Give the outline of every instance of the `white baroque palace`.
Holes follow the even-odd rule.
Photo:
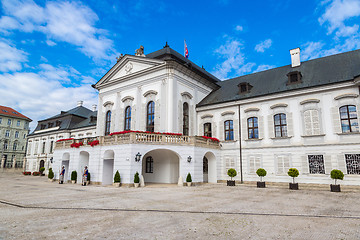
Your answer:
[[[118,169],[123,184],[133,184],[134,173],[138,172],[146,182],[159,183],[177,183],[186,179],[187,174],[191,173],[193,182],[216,182],[229,179],[227,170],[234,167],[238,173],[236,180],[257,181],[256,170],[261,167],[268,171],[265,181],[288,182],[287,170],[292,166],[301,171],[297,181],[301,183],[331,183],[330,176],[331,169],[341,169],[346,175],[342,184],[360,185],[360,140],[359,129],[360,103],[359,99],[360,73],[360,50],[325,57],[300,63],[300,49],[291,49],[291,65],[276,68],[227,80],[221,81],[166,45],[164,49],[145,55],[142,48],[138,49],[135,56],[127,55],[119,57],[117,62],[93,87],[99,91],[98,111],[90,110],[80,106],[53,117],[54,125],[48,126],[49,120],[40,121],[38,127],[29,137],[27,169],[34,172],[40,165],[42,159],[58,173],[62,165],[67,169],[66,178],[69,179],[71,171],[81,172],[86,164],[89,168],[92,183],[111,184],[115,173]],[[67,127],[58,117],[72,117]],[[52,141],[56,144],[53,152],[46,152]],[[42,154],[49,154],[50,158],[42,158]],[[56,120],[61,121],[55,130]],[[86,112],[78,114],[79,108]]]

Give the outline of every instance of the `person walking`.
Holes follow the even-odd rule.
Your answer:
[[[60,172],[59,183],[59,184],[63,184],[64,180],[65,172],[65,166],[62,166],[62,168]]]
[[[82,186],[86,186],[87,181],[88,177],[88,171],[87,166],[85,166],[82,179]]]

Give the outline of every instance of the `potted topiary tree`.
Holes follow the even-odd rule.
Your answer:
[[[91,184],[90,183],[90,181],[91,175],[90,177],[90,172],[88,172],[87,181],[87,185]]]
[[[344,176],[343,172],[340,170],[334,169],[332,170],[330,175],[333,180],[334,178],[334,185],[332,184],[330,185],[331,189],[331,192],[341,192],[340,185],[341,184],[336,184],[337,179],[343,180]]]
[[[298,177],[299,175],[299,171],[295,168],[290,168],[288,171],[288,175],[293,178],[293,183],[289,183],[289,189],[296,190],[300,189],[298,187],[298,183],[295,183],[295,177]]]
[[[120,185],[120,179],[121,181],[120,175],[118,171],[119,170],[117,170],[114,176],[114,184],[113,185],[117,187],[121,186]]]
[[[258,180],[257,184],[257,188],[265,188],[265,182],[262,181],[262,177],[265,177],[267,173],[265,169],[261,168],[259,168],[256,172],[257,174],[260,178],[260,183]]]
[[[77,179],[77,172],[76,171],[72,171],[71,176],[71,180],[72,184],[75,184]]]
[[[229,174],[227,175],[231,177],[231,179],[231,180],[227,180],[227,186],[235,186],[235,180],[232,180],[233,176],[234,178],[237,174],[236,170],[232,168],[230,168],[227,173]]]
[[[53,173],[52,168],[50,168],[49,171],[48,175],[48,179],[51,183],[52,182],[54,181],[53,177],[54,179],[54,171]]]
[[[192,184],[192,178],[190,173],[189,172],[186,178],[187,185],[189,188]]]
[[[43,172],[45,171],[45,167],[41,167],[39,170],[40,172],[40,176],[45,176],[45,174]]]
[[[137,171],[134,176],[134,186],[135,188],[139,187],[140,177],[139,179],[139,174]]]

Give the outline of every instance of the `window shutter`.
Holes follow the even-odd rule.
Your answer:
[[[229,157],[226,157],[225,160],[225,172],[226,176],[229,168],[230,170],[230,161]]]
[[[248,138],[248,133],[247,124],[247,120],[248,119],[244,118],[243,117],[241,125],[242,127],[242,139],[247,140]]]
[[[340,110],[336,107],[332,107],[331,109],[331,113],[332,117],[331,115],[333,122],[333,131],[336,133],[340,133],[342,132],[341,127],[339,111]]]
[[[311,114],[311,110],[306,110],[304,113],[304,134],[308,136],[311,135],[312,135],[312,125]]]
[[[292,136],[294,135],[293,128],[293,121],[292,112],[291,114],[290,112],[286,114],[287,128],[287,135],[291,137]]]
[[[232,157],[230,160],[230,164],[231,164],[230,168],[232,168],[236,169],[235,163],[235,159]]]
[[[331,170],[332,170],[332,166],[331,155],[325,155],[324,157],[325,173],[326,174],[330,174]]]
[[[199,126],[199,133],[198,131],[199,136],[204,136],[204,123],[200,123]]]
[[[338,154],[337,158],[338,162],[338,170],[340,170],[345,174],[347,173],[346,168],[345,155],[343,154]]]
[[[261,166],[261,158],[260,157],[256,157],[256,161],[254,174],[255,172],[256,174],[257,168],[258,170]]]
[[[141,107],[140,122],[140,130],[145,131],[146,131],[147,111],[146,106],[147,108],[147,103],[143,104],[142,102]]]
[[[212,137],[218,138],[220,140],[224,140],[224,131],[222,130],[220,130],[220,134],[217,134],[217,126],[216,122],[211,122],[211,124],[212,130],[211,128],[212,133]],[[224,124],[221,120],[220,124],[220,128],[221,126],[223,130],[224,127]]]
[[[154,120],[154,130],[155,132],[159,132],[160,130],[160,100],[156,100],[158,101],[155,101],[155,105]]]
[[[283,163],[283,156],[277,156],[276,159],[277,169],[276,173],[278,174],[282,174],[284,170]]]
[[[238,140],[239,138],[239,130],[238,132],[239,128],[239,120],[237,119],[233,121],[233,126],[234,136],[234,140]]]
[[[125,108],[120,108],[120,112],[118,120],[117,119],[118,124],[115,124],[115,127],[119,127],[114,130],[116,131],[120,131],[124,130],[125,114]],[[117,125],[119,126],[116,126]]]
[[[255,172],[254,167],[255,162],[255,158],[254,156],[250,156],[249,159],[249,173],[247,174],[253,174]]]
[[[273,115],[268,115],[268,124],[269,138],[274,138],[274,126]]]
[[[302,168],[302,173],[300,174],[308,174],[309,172],[309,165],[308,161],[307,156],[301,156]]]
[[[320,128],[320,124],[319,111],[317,110],[311,110],[311,113],[312,117],[311,115],[312,125],[312,133],[315,135],[319,135],[321,133]]]
[[[264,118],[265,117],[262,116],[258,117],[258,123],[259,137],[261,140],[264,136]]]
[[[178,104],[178,110],[179,108],[178,117],[178,132],[183,133],[183,105],[182,101],[179,101]],[[190,114],[190,111],[189,112]]]
[[[136,105],[132,105],[134,106],[131,106],[131,129],[134,130],[136,129]]]
[[[189,118],[189,135],[192,136],[196,134],[195,132],[194,134],[195,128],[195,117],[193,105],[190,105],[189,114],[190,115]]]

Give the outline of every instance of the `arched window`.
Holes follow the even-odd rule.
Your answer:
[[[109,111],[111,110],[107,111],[106,115],[105,130],[105,135],[109,135],[110,134],[111,120],[111,111]]]
[[[130,130],[131,128],[131,108],[129,105],[127,108],[126,106],[125,113],[125,119],[124,130]]]
[[[208,137],[212,137],[211,127],[211,123],[205,123],[204,126],[204,136]]]
[[[153,158],[150,156],[146,158],[146,173],[153,173]]]
[[[18,145],[16,141],[15,141],[13,145],[13,150],[16,151],[17,149],[17,145]]]
[[[342,131],[343,133],[354,132],[359,132],[359,127],[356,110],[356,106],[352,105],[346,105],[341,107],[340,108],[340,115]]]
[[[224,122],[225,139],[226,140],[234,140],[233,123],[233,121],[232,120],[228,120]]]
[[[153,101],[150,101],[147,106],[147,118],[146,131],[153,132],[154,132],[154,111],[155,105]]]
[[[258,118],[256,117],[252,117],[247,119],[248,129],[248,138],[251,139],[257,139],[259,138],[258,127]]]
[[[189,110],[188,103],[185,102],[183,105],[183,135],[188,136],[189,134]]]
[[[282,113],[274,115],[274,121],[275,137],[286,137],[287,135],[287,127],[286,118],[286,114]]]

